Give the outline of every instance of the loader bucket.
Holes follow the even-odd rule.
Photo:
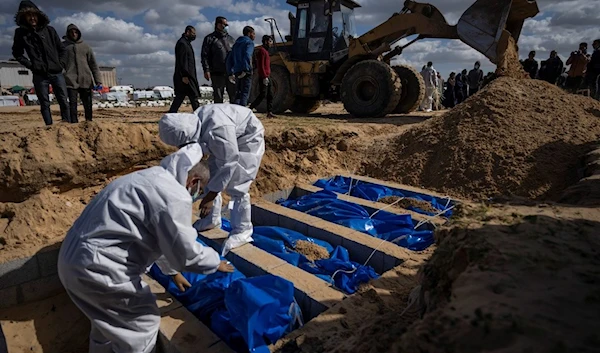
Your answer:
[[[484,55],[493,63],[497,64],[499,58],[506,49],[508,41],[506,30],[514,39],[516,43],[518,41],[522,28],[525,19],[535,16],[539,11],[537,4],[535,0],[496,0],[491,2],[488,0],[477,0],[462,16],[457,25],[457,30],[459,38],[465,43],[478,51]]]

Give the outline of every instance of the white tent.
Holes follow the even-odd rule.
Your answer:
[[[135,91],[133,94],[133,98],[134,100],[145,99],[152,99],[154,96],[154,92],[152,91]]]
[[[20,101],[18,96],[0,96],[0,106],[20,106]]]
[[[168,86],[157,86],[153,88],[154,96],[154,98],[160,99],[164,99],[171,98],[175,96],[174,89]]]
[[[111,101],[127,102],[127,93],[125,92],[110,92],[102,94],[102,100]]]
[[[110,92],[125,92],[128,94],[133,94],[134,90],[133,87],[129,86],[114,86],[110,88]]]

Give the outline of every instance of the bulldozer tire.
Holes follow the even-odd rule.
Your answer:
[[[273,109],[272,113],[277,114],[283,113],[292,107],[294,100],[294,96],[292,95],[289,71],[284,67],[280,65],[272,65],[270,80],[272,87],[271,87],[273,95]],[[250,100],[251,102],[258,96],[260,84],[261,79],[255,71],[253,78],[251,99]],[[256,108],[257,112],[262,113],[267,113],[266,97]]]
[[[294,102],[290,109],[293,113],[302,114],[308,114],[313,112],[317,110],[321,105],[321,101],[317,98],[300,97],[296,97]]]
[[[424,98],[425,94],[425,84],[421,75],[421,74],[411,67],[402,65],[403,66],[394,66],[393,68],[401,81],[402,87],[400,101],[394,110],[393,113],[404,114],[417,110]]]
[[[377,60],[365,60],[358,63],[351,67],[345,75],[342,81],[341,92],[341,99],[345,108],[351,115],[361,118],[373,118],[382,117],[392,112],[397,105],[400,99],[401,89],[401,82],[396,73],[388,64]]]

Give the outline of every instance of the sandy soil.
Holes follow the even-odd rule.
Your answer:
[[[296,244],[295,249],[297,252],[306,256],[308,260],[313,261],[325,259],[329,259],[330,255],[327,249],[312,242],[302,240],[298,240]]]
[[[165,113],[164,109],[153,108],[97,110],[93,122],[73,125],[57,122],[49,129],[45,128],[36,107],[0,108],[0,196],[0,261],[31,255],[43,247],[60,241],[87,203],[109,182],[119,176],[141,168],[156,165],[161,158],[173,150],[159,141],[156,121]],[[264,119],[267,149],[260,172],[251,192],[254,196],[290,187],[297,182],[311,182],[320,177],[332,176],[337,172],[356,172],[367,147],[375,140],[384,140],[426,120],[428,115],[419,114],[371,120],[356,120],[343,113],[340,105],[328,104],[310,116],[281,116],[276,119]],[[59,117],[58,110],[54,107],[54,118]]]
[[[90,327],[89,321],[71,301],[67,294],[63,294],[41,301],[18,307],[6,309],[0,309],[0,323],[6,338],[9,352],[14,353],[26,352],[37,353],[75,353],[88,352],[88,339]]]
[[[367,159],[361,173],[378,178],[419,186],[466,199],[481,200],[503,195],[513,195],[539,200],[558,200],[564,189],[576,183],[582,176],[577,172],[583,156],[594,148],[600,139],[600,103],[587,97],[571,95],[543,81],[535,80],[520,80],[502,76],[443,116],[431,119],[395,138],[374,146],[372,158]]]
[[[426,212],[434,213],[438,213],[439,210],[436,209],[428,202],[412,198],[403,198],[395,196],[389,196],[391,197],[386,197],[378,201],[379,202],[392,205],[395,207],[403,209],[407,209],[410,207],[414,207]]]
[[[437,247],[429,261],[418,257],[384,275],[382,279],[375,281],[364,291],[346,300],[310,322],[302,329],[291,334],[272,349],[276,352],[294,353],[305,352],[529,352],[598,352],[600,345],[596,331],[597,313],[600,308],[600,284],[597,280],[600,269],[600,239],[597,231],[600,226],[600,209],[566,207],[558,205],[514,206],[505,205],[468,206],[462,217],[437,233]],[[409,307],[410,291],[417,300]]]

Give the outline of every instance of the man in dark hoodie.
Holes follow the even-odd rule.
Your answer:
[[[177,113],[185,97],[189,97],[193,111],[199,108],[198,100],[200,91],[197,76],[195,58],[195,54],[191,43],[196,39],[196,29],[192,26],[187,26],[182,36],[178,41],[175,48],[175,55],[176,59],[175,68],[175,72],[173,78],[174,82],[175,98],[168,113]]]
[[[233,47],[231,52],[227,58],[226,66],[228,74],[235,76],[236,88],[235,102],[233,103],[246,107],[248,103],[252,81],[252,59],[254,48],[255,30],[249,26],[243,28],[243,36],[239,37]]]
[[[212,82],[214,103],[223,103],[225,89],[232,104],[235,97],[235,84],[230,82],[226,70],[226,59],[234,44],[234,38],[228,34],[228,26],[226,17],[218,16],[215,21],[215,31],[205,37],[202,47],[201,60],[205,79]]]
[[[46,14],[41,11],[32,1],[21,1],[18,12],[15,16],[15,21],[18,27],[15,31],[12,53],[15,59],[33,72],[33,83],[40,103],[42,116],[47,126],[52,124],[49,95],[49,85],[51,84],[60,106],[62,121],[70,122],[70,116],[65,79],[63,73],[66,52],[62,42],[55,29],[49,25],[50,21]]]
[[[92,121],[92,88],[96,85],[101,85],[101,78],[99,69],[93,52],[91,48],[88,44],[83,42],[81,32],[76,25],[70,24],[67,28],[65,43],[66,54],[65,79],[68,91],[70,107],[70,114],[71,122],[75,123],[78,122],[77,106],[78,94],[81,98],[86,121]]]

